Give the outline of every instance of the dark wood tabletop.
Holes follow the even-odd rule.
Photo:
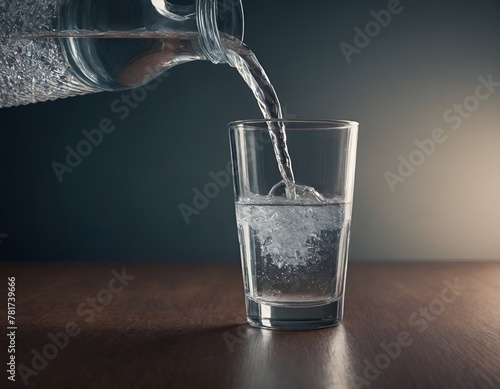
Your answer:
[[[500,263],[351,263],[348,270],[344,320],[336,327],[300,332],[276,331],[253,328],[246,324],[242,279],[239,263],[174,263],[170,262],[76,263],[4,263],[0,264],[4,284],[4,301],[1,312],[5,333],[15,333],[16,381],[11,382],[3,368],[1,388],[25,387],[24,381],[32,388],[135,388],[223,388],[282,389],[305,388],[500,388]],[[15,330],[6,330],[7,277],[15,277]],[[8,356],[9,336],[3,335],[1,348],[4,364]]]

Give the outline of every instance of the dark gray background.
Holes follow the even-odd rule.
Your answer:
[[[402,0],[403,9],[360,54],[354,54],[348,65],[339,46],[342,41],[352,44],[356,26],[362,28],[374,18],[369,11],[387,9],[387,1],[266,1],[244,0],[246,25],[245,42],[256,53],[276,88],[288,117],[351,119],[360,122],[358,157],[351,242],[351,259],[500,259],[500,86],[456,131],[442,119],[445,111],[474,93],[480,75],[500,81],[500,0],[457,1]],[[205,260],[220,259],[237,261],[239,257],[231,186],[227,187],[187,226],[178,209],[180,203],[191,205],[194,187],[201,190],[211,179],[208,173],[222,171],[230,159],[226,125],[233,120],[260,117],[254,98],[234,69],[205,62],[193,62],[171,69],[170,74],[125,121],[115,120],[117,129],[59,184],[50,163],[64,160],[66,145],[75,146],[82,138],[81,130],[95,128],[103,117],[114,117],[109,106],[121,93],[104,93],[0,110],[0,233],[8,234],[0,244],[1,259],[38,260],[107,260],[126,259]],[[406,158],[416,148],[414,140],[428,138],[436,126],[444,129],[448,137],[393,193],[383,176],[386,171],[397,173],[400,155]]]

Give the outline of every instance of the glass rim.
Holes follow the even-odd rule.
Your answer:
[[[287,131],[302,130],[317,130],[340,129],[358,128],[359,123],[355,121],[347,120],[321,119],[259,119],[241,120],[230,122],[228,125],[229,129],[264,130],[268,130],[267,123],[285,123],[285,127],[287,123],[298,124],[304,124],[304,127],[293,127],[286,128]]]

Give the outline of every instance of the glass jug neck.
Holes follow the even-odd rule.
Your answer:
[[[244,18],[241,0],[196,0],[196,4],[185,6],[172,4],[166,0],[150,0],[157,12],[168,20],[175,23],[179,23],[178,28],[187,31],[197,30],[200,55],[215,64],[222,63],[227,63],[233,66],[231,59],[222,41],[221,34],[242,41],[244,31]],[[195,26],[192,24],[196,22]]]
[[[205,58],[215,64],[224,63],[234,66],[222,41],[221,34],[243,41],[244,27],[244,21],[243,10],[241,0],[196,0],[196,19],[200,46]]]

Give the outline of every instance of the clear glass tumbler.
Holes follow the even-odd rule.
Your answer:
[[[246,300],[247,319],[250,325],[267,328],[295,330],[320,328],[337,324],[342,320],[344,299],[355,169],[358,123],[350,121],[326,120],[279,120],[238,121],[229,124],[229,130],[233,169],[236,213]],[[286,141],[293,166],[296,186],[291,197],[281,178],[268,127],[273,122],[286,127]]]

